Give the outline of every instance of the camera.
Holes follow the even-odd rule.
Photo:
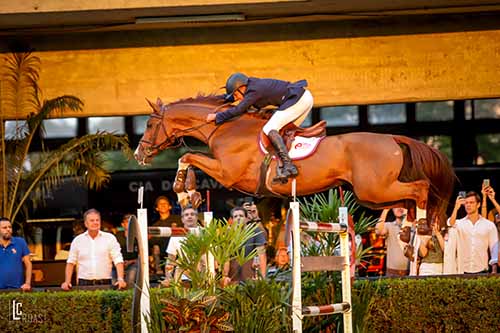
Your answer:
[[[464,191],[460,191],[458,195],[460,198],[465,198],[466,196],[466,192]]]

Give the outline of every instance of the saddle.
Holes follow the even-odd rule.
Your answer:
[[[321,120],[321,121],[309,127],[304,128],[296,126],[294,123],[290,123],[284,127],[280,130],[280,134],[283,138],[288,150],[289,150],[296,136],[307,137],[307,138],[316,137],[321,137],[326,136],[326,120]],[[268,149],[272,147],[271,143],[265,134],[262,131],[260,134],[260,139],[264,147]]]

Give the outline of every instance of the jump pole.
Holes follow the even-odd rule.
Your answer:
[[[141,314],[141,333],[148,333],[147,322],[150,322],[150,305],[149,282],[149,262],[148,258],[149,254],[148,243],[147,210],[143,208],[143,199],[144,187],[140,186],[138,193],[138,203],[141,207],[137,209],[138,222],[140,231],[139,234],[141,239],[140,240],[143,245],[143,250],[141,254],[141,260],[143,276],[140,304]]]

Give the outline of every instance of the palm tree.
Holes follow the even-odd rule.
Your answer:
[[[35,208],[43,203],[46,197],[66,179],[71,178],[92,189],[98,189],[109,180],[109,174],[104,165],[103,151],[120,149],[127,155],[131,155],[127,139],[107,132],[100,132],[71,139],[55,149],[49,149],[43,145],[43,120],[54,115],[63,115],[65,111],[83,111],[83,102],[75,96],[65,95],[47,100],[43,99],[39,85],[40,59],[29,52],[27,53],[15,53],[5,56],[0,89],[0,214],[23,226],[19,221],[26,215],[30,207]],[[26,120],[17,122],[15,135],[6,139],[4,114],[29,114]],[[32,151],[32,143],[36,140],[40,140],[42,149],[37,154]]]

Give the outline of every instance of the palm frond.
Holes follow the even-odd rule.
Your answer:
[[[2,107],[4,112],[12,114],[18,114],[35,113],[38,111],[40,103],[40,90],[38,84],[40,65],[40,59],[29,52],[24,53],[16,53],[4,57],[4,67],[2,80],[4,84],[2,86]]]
[[[59,186],[64,178],[69,177],[75,177],[91,189],[100,189],[109,179],[109,173],[103,168],[104,160],[98,156],[99,151],[113,150],[120,149],[130,155],[131,153],[128,143],[129,139],[105,132],[101,132],[94,134],[90,134],[70,140],[69,142],[50,152],[47,152],[45,156],[32,166],[32,169],[27,176],[23,178],[28,185],[23,194],[16,203],[16,207],[13,211],[12,218],[16,216],[21,206],[25,204],[31,193],[35,193],[32,199],[36,204],[41,202],[46,195]]]

